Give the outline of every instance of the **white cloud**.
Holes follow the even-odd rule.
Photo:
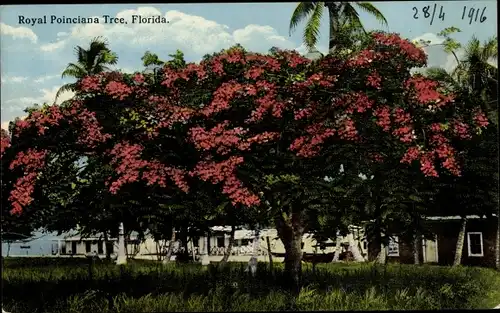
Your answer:
[[[283,36],[279,35],[277,31],[270,26],[264,26],[251,24],[244,27],[246,28],[236,30],[231,34],[235,43],[239,43],[247,49],[251,51],[264,51],[269,50],[272,46],[276,46],[285,49],[293,49],[295,45]]]
[[[1,125],[1,129],[8,130],[8,129],[10,122],[11,121],[4,121],[6,122],[2,122]]]
[[[304,44],[301,44],[300,46],[294,49],[295,50],[300,54],[302,55],[306,55],[309,51],[308,50]],[[323,55],[327,55],[328,53],[328,48],[325,46],[319,45],[318,47],[317,45],[317,50],[323,54]]]
[[[36,43],[38,39],[37,35],[33,32],[30,28],[21,26],[19,27],[15,27],[8,25],[4,23],[0,23],[0,32],[2,36],[4,35],[11,36],[16,39],[19,38],[26,38],[30,40],[34,43]]]
[[[45,75],[47,76],[42,76],[38,77],[35,79],[34,80],[35,83],[42,83],[46,81],[54,79],[60,77],[60,75]]]
[[[40,102],[46,102],[50,104],[53,104],[55,100],[58,89],[59,90],[60,86],[56,86],[51,89],[41,89],[42,94],[43,94],[40,98],[43,100]],[[59,104],[67,100],[72,98],[74,96],[74,92],[67,91],[67,92],[62,93],[57,100],[56,103]]]
[[[58,50],[66,45],[66,41],[64,40],[60,40],[54,43],[45,44],[40,46],[41,51],[47,52],[51,52],[57,50]]]
[[[27,80],[29,78],[25,77],[19,76],[14,76],[8,77],[10,76],[6,76],[1,78],[1,82],[2,84],[9,83],[20,83]]]
[[[6,120],[6,121],[1,122],[0,127],[5,130],[8,131],[9,125],[11,121],[10,120]],[[28,116],[26,115],[18,117],[22,120],[26,118]]]
[[[70,40],[72,45],[86,43],[91,39],[97,36],[102,36],[113,41],[113,45],[124,44],[131,46],[141,46],[147,48],[154,44],[163,44],[202,55],[223,49],[239,43],[249,50],[260,52],[266,52],[273,46],[290,49],[294,46],[286,37],[279,35],[275,29],[269,26],[251,24],[244,28],[231,31],[228,26],[204,18],[200,16],[191,15],[175,10],[168,11],[164,13],[153,7],[139,7],[134,10],[125,10],[118,13],[116,17],[125,19],[128,24],[104,24],[102,17],[100,24],[81,24],[73,26],[65,38],[65,34],[58,34],[59,41],[41,46],[41,50],[45,52],[52,52],[65,47]],[[162,16],[170,23],[132,23],[132,15],[139,15],[144,17]]]
[[[56,94],[60,87],[61,86],[55,86],[50,89],[39,89],[40,96],[36,97],[23,97],[9,100],[5,101],[5,105],[2,106],[2,110],[12,113],[20,110],[24,110],[25,108],[33,105],[36,103],[40,105],[44,103],[52,104],[54,103],[59,104],[66,100],[70,99],[74,96],[74,92],[65,92],[60,95],[55,103],[55,98]]]
[[[429,45],[440,44],[444,42],[444,38],[440,37],[433,33],[426,33],[424,34],[416,37],[411,41],[417,43],[421,41],[421,40],[426,42],[429,41],[430,41]]]

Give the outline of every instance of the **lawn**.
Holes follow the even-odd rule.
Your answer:
[[[282,310],[391,310],[414,309],[462,309],[491,308],[500,303],[500,273],[490,269],[465,267],[455,268],[425,265],[421,266],[391,264],[384,266],[376,266],[368,264],[319,264],[314,272],[308,264],[304,266],[302,291],[296,299],[290,296],[281,288],[283,280],[282,264],[274,264],[274,273],[270,272],[266,263],[261,263],[256,277],[252,279],[244,270],[246,264],[232,263],[224,269],[214,264],[206,267],[196,264],[175,264],[163,265],[146,261],[134,261],[122,267],[97,261],[91,271],[86,259],[5,259],[2,275],[3,289],[3,308],[11,313],[32,312],[144,312],[187,311],[241,311]]]

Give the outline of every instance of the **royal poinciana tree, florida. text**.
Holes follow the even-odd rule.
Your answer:
[[[11,147],[2,133],[2,149],[16,149],[17,157],[10,163],[10,169],[19,173],[10,195],[12,213],[21,213],[23,208],[30,205],[37,180],[48,163],[61,153],[71,151],[77,156],[90,156],[114,167],[114,173],[106,182],[110,193],[119,194],[126,184],[141,184],[161,187],[166,194],[191,193],[200,181],[211,183],[238,210],[265,209],[271,214],[286,251],[286,269],[295,283],[299,279],[301,259],[301,237],[309,227],[307,209],[301,198],[309,189],[342,164],[347,170],[386,162],[417,171],[431,179],[439,179],[439,175],[460,175],[461,153],[460,142],[478,134],[489,122],[480,110],[455,101],[454,96],[437,83],[422,76],[410,74],[410,69],[426,65],[426,55],[422,50],[395,34],[373,33],[366,39],[360,52],[345,58],[330,55],[313,62],[294,52],[276,50],[267,55],[249,53],[238,47],[205,57],[199,64],[191,63],[184,66],[165,65],[161,86],[142,74],[102,73],[79,80],[75,97],[61,105],[46,106],[33,112],[15,125]],[[275,188],[269,185],[271,178],[281,180],[292,188]]]

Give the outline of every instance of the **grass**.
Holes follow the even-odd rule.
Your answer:
[[[252,278],[244,271],[245,263],[232,263],[224,268],[213,265],[206,267],[196,264],[172,264],[166,265],[145,261],[134,261],[121,267],[103,262],[96,263],[90,273],[88,262],[83,259],[5,259],[2,276],[3,288],[3,308],[11,313],[32,312],[151,312],[184,311],[340,310],[468,309],[492,308],[500,302],[500,273],[484,268],[399,265],[376,266],[368,264],[320,264],[313,273],[310,266],[303,266],[303,287],[298,297],[294,298],[283,291],[283,269],[281,264],[275,264],[275,273],[270,273],[266,263],[260,263],[257,277]]]

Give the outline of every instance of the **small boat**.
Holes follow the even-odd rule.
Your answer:
[[[315,263],[328,263],[332,262],[335,252],[330,252],[332,253],[303,253],[302,261],[306,262]],[[285,253],[278,253],[272,252],[273,257],[285,257]]]

